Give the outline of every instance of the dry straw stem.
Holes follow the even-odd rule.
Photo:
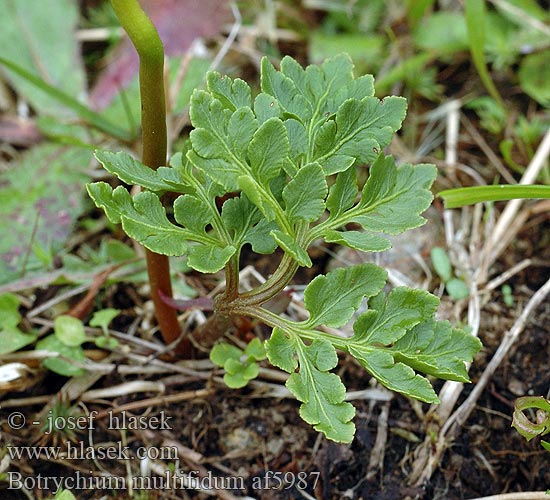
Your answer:
[[[473,271],[476,267],[475,247],[471,247],[468,253],[461,241],[468,230],[466,226],[456,236],[452,223],[452,212],[446,209],[444,216],[447,242],[452,251],[462,257],[463,271],[468,274],[468,279],[470,287],[470,296],[468,304],[468,324],[472,330],[472,335],[477,337],[479,333],[480,315],[480,301],[476,281],[473,277]],[[444,385],[439,395],[442,404],[431,410],[437,412],[438,419],[443,422],[449,417],[463,388],[463,383],[447,381]],[[456,163],[457,157],[456,148],[458,143],[459,125],[459,109],[455,108],[448,116],[447,123],[447,144],[451,144],[455,147],[446,149],[446,163],[451,164]],[[475,221],[481,218],[481,213],[480,209],[474,209],[474,220],[470,240],[477,238],[478,225]],[[464,227],[469,223],[465,220]]]
[[[467,273],[470,287],[470,296],[468,304],[468,323],[472,330],[472,335],[478,336],[480,317],[480,301],[476,281],[472,275],[472,271],[475,267],[474,262],[475,257],[472,253],[468,253],[463,244],[462,240],[467,228],[463,228],[457,235],[453,222],[453,212],[446,210],[444,216],[446,241],[451,251],[451,255],[460,254],[464,262],[463,271]],[[437,465],[440,456],[447,447],[442,447],[441,451],[433,449],[433,433],[428,433],[424,441],[418,448],[409,478],[410,482],[419,485],[427,478],[431,477]],[[450,416],[463,389],[463,382],[446,381],[439,394],[440,404],[430,408],[429,415],[433,416],[433,421],[443,425]],[[449,166],[456,165],[460,110],[458,106],[453,106],[447,116],[446,153],[445,163]],[[480,211],[474,211],[475,216],[480,217]],[[475,232],[478,225],[474,223]],[[435,429],[439,436],[440,431]]]
[[[199,390],[194,390],[179,392],[178,393],[135,401],[100,412],[96,418],[98,419],[103,418],[109,415],[127,412],[145,408],[150,408],[153,406],[165,406],[183,401],[193,400],[207,398],[213,395],[215,391],[212,389],[197,389]]]
[[[111,386],[106,388],[90,390],[82,394],[81,399],[84,400],[90,400],[112,398],[123,396],[131,395],[142,392],[157,392],[161,394],[165,392],[166,388],[161,382],[136,380],[137,381],[129,381],[119,385]]]
[[[385,451],[387,443],[388,431],[388,420],[389,416],[390,402],[388,401],[382,405],[380,414],[378,418],[377,427],[377,432],[375,442],[370,454],[366,477],[367,481],[374,479],[379,471],[382,472],[383,470]]]

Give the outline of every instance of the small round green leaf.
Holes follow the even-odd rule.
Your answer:
[[[81,346],[68,346],[56,337],[56,335],[51,335],[39,341],[36,345],[36,350],[46,350],[58,353],[65,358],[77,361],[85,361],[85,356]],[[69,361],[58,357],[51,357],[43,361],[43,365],[50,370],[61,375],[68,376],[79,376],[85,374],[86,370],[76,366]]]
[[[449,259],[444,249],[440,247],[434,247],[431,251],[431,257],[434,268],[436,272],[439,276],[443,282],[448,282],[452,277],[452,267]]]
[[[0,326],[3,327],[17,327],[17,326],[21,320],[21,316],[18,310],[20,303],[20,301],[17,296],[11,293],[6,293],[1,295],[0,296]]]
[[[460,300],[469,297],[469,290],[466,284],[461,280],[457,278],[454,278],[445,283],[446,289],[448,293],[452,298],[456,300]]]
[[[229,388],[236,389],[241,388],[247,385],[248,379],[244,377],[240,371],[239,373],[233,374],[226,373],[223,378],[224,382]]]
[[[115,338],[107,336],[100,336],[102,337],[98,337],[95,341],[96,346],[100,348],[105,349],[111,350],[116,348],[119,344],[119,343]]]
[[[107,308],[94,313],[92,318],[89,323],[90,326],[95,327],[100,327],[105,334],[107,332],[109,323],[120,313],[120,310],[112,308]]]
[[[503,284],[501,291],[502,291],[503,299],[504,303],[509,307],[513,307],[514,303],[514,299],[512,291],[512,289],[509,284],[505,284],[504,286]]]
[[[210,358],[211,362],[220,367],[224,367],[228,359],[232,359],[237,361],[240,363],[240,358],[243,354],[243,351],[235,346],[231,345],[227,343],[219,343],[213,347],[210,353]]]
[[[227,373],[233,375],[239,373],[244,373],[245,366],[240,360],[232,358],[230,358],[225,361],[224,368]]]
[[[257,377],[259,373],[259,366],[255,363],[249,363],[251,364],[244,365],[242,373],[244,378],[248,379],[246,380],[251,380]]]
[[[87,338],[82,321],[74,317],[66,315],[61,315],[54,319],[54,332],[57,339],[67,346],[79,346],[87,340]]]
[[[229,388],[241,388],[247,385],[248,381],[257,377],[259,372],[259,368],[257,364],[253,362],[250,364],[243,364],[235,360],[229,359],[225,366],[227,372],[224,376],[224,381]]]
[[[244,354],[251,357],[257,361],[260,361],[266,358],[266,353],[263,342],[257,337],[250,341],[245,350]]]

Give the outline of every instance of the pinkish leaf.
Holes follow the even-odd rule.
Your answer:
[[[165,47],[165,51],[168,56],[178,56],[184,54],[189,48],[194,40],[200,37],[207,38],[216,35],[222,28],[224,24],[231,21],[231,13],[226,3],[213,0],[141,0],[142,7],[150,16],[157,29]],[[110,103],[114,96],[127,86],[138,71],[139,65],[137,54],[129,39],[125,37],[114,51],[107,67],[100,76],[91,92],[90,99],[91,106],[99,110],[104,108]]]

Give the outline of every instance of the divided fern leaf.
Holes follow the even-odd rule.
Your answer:
[[[316,275],[303,291],[307,319],[295,320],[272,311],[293,278],[300,267],[313,267],[311,247],[322,242],[347,246],[361,252],[382,252],[392,247],[387,236],[399,234],[426,223],[422,215],[432,201],[431,187],[438,173],[434,165],[401,163],[384,151],[402,125],[408,105],[400,96],[375,97],[372,75],[354,76],[352,60],[346,55],[340,55],[305,68],[288,56],[282,59],[279,69],[266,57],[261,62],[260,88],[255,95],[247,83],[212,71],[206,77],[206,88],[194,90],[189,113],[192,129],[182,151],[175,154],[169,164],[152,171],[127,154],[98,151],[96,157],[122,184],[114,189],[104,181],[88,185],[88,192],[97,206],[103,208],[111,223],[120,224],[127,234],[152,251],[167,255],[185,255],[190,268],[205,274],[224,270],[228,287],[214,299],[214,314],[251,316],[274,328],[263,349],[258,338],[245,349],[222,342],[213,348],[210,359],[225,370],[225,380],[232,388],[242,387],[261,372],[258,365],[266,355],[271,364],[288,373],[287,387],[300,403],[300,416],[328,438],[340,442],[351,442],[355,431],[353,406],[345,400],[346,390],[338,375],[332,372],[338,364],[338,352],[350,354],[369,374],[390,390],[433,404],[439,400],[427,376],[468,382],[467,366],[481,346],[477,339],[444,321],[434,319],[439,299],[423,290],[387,287],[387,271],[369,262]],[[266,281],[250,289],[238,281],[244,246],[249,246],[253,253],[271,255],[278,266]],[[140,184],[142,192],[132,196],[125,184]],[[353,336],[333,331],[353,323]]]

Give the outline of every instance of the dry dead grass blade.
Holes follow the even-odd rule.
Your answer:
[[[383,473],[384,458],[388,435],[388,422],[390,407],[390,403],[389,401],[381,405],[381,411],[378,417],[377,424],[377,432],[375,442],[370,454],[366,477],[367,481],[371,481],[375,477],[378,472]]]
[[[97,399],[106,399],[136,394],[142,392],[157,392],[161,394],[165,392],[166,388],[163,383],[154,381],[138,380],[134,381],[129,381],[122,384],[107,387],[99,389],[95,389],[87,391],[81,395],[81,401],[91,401]]]
[[[84,317],[92,311],[97,295],[111,273],[122,266],[120,264],[111,266],[105,270],[98,273],[94,278],[87,292],[83,298],[79,300],[80,301],[65,314],[75,317],[82,320]]]
[[[495,290],[495,289],[503,284],[516,274],[520,272],[531,265],[532,265],[533,261],[532,259],[524,259],[519,263],[507,270],[499,276],[488,282],[484,289],[484,290],[489,291]]]
[[[99,412],[96,417],[98,419],[106,417],[106,416],[139,409],[148,408],[159,405],[165,406],[170,404],[187,400],[200,399],[213,395],[216,391],[213,389],[199,389],[176,393],[170,395],[160,396],[143,400],[134,401],[130,403]]]
[[[506,231],[500,240],[495,240],[495,246],[487,244],[488,250],[493,254],[484,253],[485,259],[481,264],[479,273],[478,274],[480,283],[484,283],[488,278],[488,270],[496,260],[511,243],[515,240],[520,232],[526,229],[528,221],[532,219],[534,215],[541,214],[547,215],[550,211],[550,200],[541,200],[533,205],[529,205],[517,213],[509,223]]]

